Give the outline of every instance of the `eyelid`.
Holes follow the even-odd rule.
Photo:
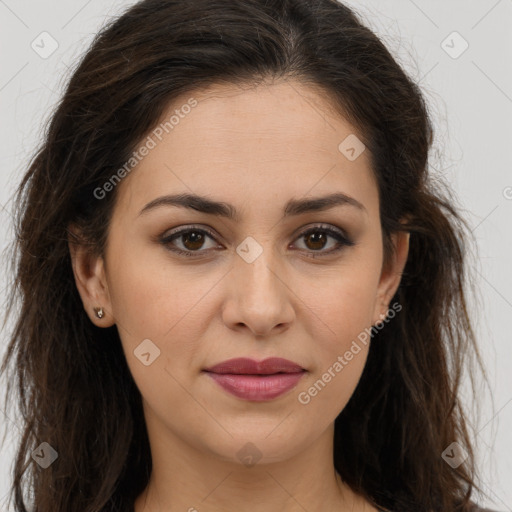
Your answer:
[[[218,236],[212,229],[208,227],[203,225],[198,225],[193,224],[189,225],[185,225],[175,229],[168,231],[164,232],[164,234],[158,239],[165,241],[170,239],[175,236],[191,231],[195,231],[204,232],[212,238],[216,240]]]
[[[305,227],[301,227],[298,231],[294,233],[294,240],[311,232],[318,231],[324,231],[330,233],[328,234],[336,235],[342,238],[347,242],[351,242],[350,237],[345,230],[336,226],[330,224],[320,223],[313,223]]]

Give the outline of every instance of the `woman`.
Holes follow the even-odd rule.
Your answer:
[[[466,225],[440,187],[433,186],[426,168],[433,130],[420,90],[402,70],[378,38],[346,6],[331,0],[144,0],[102,30],[72,76],[45,138],[18,190],[17,284],[22,306],[2,370],[13,360],[26,425],[14,471],[13,497],[16,511],[132,511],[136,512],[245,510],[270,512],[303,510],[400,511],[474,511],[475,470],[466,417],[457,395],[464,365],[479,358],[464,294]],[[33,492],[31,505],[21,496],[26,477]]]

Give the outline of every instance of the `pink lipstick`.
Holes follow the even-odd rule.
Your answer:
[[[235,358],[220,363],[204,370],[210,377],[226,391],[242,399],[253,401],[265,401],[273,399],[292,389],[306,372],[301,366],[288,360],[280,358],[269,358],[259,362],[255,360],[246,358]]]

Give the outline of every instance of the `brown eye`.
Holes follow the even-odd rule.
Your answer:
[[[314,232],[303,236],[305,237],[306,243],[309,249],[316,250],[322,249],[326,245],[327,241],[327,237],[324,233]]]
[[[170,250],[179,254],[191,256],[195,253],[199,254],[205,252],[209,249],[219,247],[218,245],[214,243],[209,247],[203,248],[209,239],[215,241],[213,234],[206,230],[192,227],[189,227],[175,232],[161,239],[161,243]]]
[[[348,237],[340,230],[335,229],[329,226],[318,226],[307,230],[299,236],[298,240],[304,240],[305,250],[312,253],[308,255],[314,258],[316,257],[327,256],[337,252],[347,246],[352,246],[356,244],[347,238]],[[331,248],[327,250],[323,250],[329,244],[329,239],[333,239],[336,241]]]
[[[198,231],[189,231],[181,235],[183,242],[183,244],[187,250],[196,250],[201,248],[204,243],[205,238],[204,234]]]

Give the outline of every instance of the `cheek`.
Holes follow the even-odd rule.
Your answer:
[[[133,337],[152,338],[163,341],[168,333],[183,330],[182,324],[191,322],[187,319],[194,314],[195,310],[214,287],[218,279],[217,273],[211,272],[200,273],[199,267],[192,266],[188,268],[179,267],[158,250],[132,251],[126,256],[117,259],[110,273],[109,288],[113,312],[118,324]],[[117,254],[128,254],[118,250]]]
[[[303,287],[301,292],[309,317],[310,336],[314,343],[314,363],[311,374],[298,391],[298,402],[320,414],[326,414],[331,419],[335,418],[342,410],[352,395],[364,369],[371,340],[371,328],[381,266],[380,255],[377,247],[359,252],[327,276],[322,276],[314,287]]]
[[[372,324],[376,299],[377,300],[382,261],[382,255],[379,245],[374,242],[375,238],[365,244],[354,256],[352,263],[347,265],[340,274],[338,280],[333,282],[330,292],[331,297],[327,305],[329,322],[331,322],[333,331],[342,335],[343,340],[356,338],[359,333]]]
[[[326,333],[321,337],[325,342],[326,348],[330,347],[337,350],[341,350],[361,333],[366,328],[371,326],[376,298],[380,266],[368,262],[364,264],[344,267],[331,274],[328,279],[321,279],[322,287],[317,286],[313,289],[303,289],[301,297],[305,298],[304,303],[316,319],[315,323],[318,327],[317,333]]]
[[[150,258],[150,253],[138,255],[134,252],[118,261],[110,273],[109,288],[113,311],[127,361],[133,376],[143,395],[149,398],[156,388],[176,397],[182,396],[183,391],[177,383],[184,382],[197,363],[198,353],[205,348],[197,341],[204,338],[211,318],[212,310],[211,301],[220,277],[218,272],[199,272],[198,267],[182,268],[173,265],[163,256]],[[149,351],[152,362],[146,367],[138,356]],[[146,347],[143,353],[141,347]]]
[[[372,270],[366,267],[366,271],[352,271],[340,276],[337,280],[330,280],[328,288],[325,294],[309,295],[309,304],[315,315],[311,315],[313,325],[311,337],[314,341],[314,363],[311,374],[308,379],[297,391],[297,401],[310,411],[310,417],[324,416],[326,422],[333,421],[346,405],[356,388],[365,366],[371,340],[371,325],[376,289],[376,279]]]

